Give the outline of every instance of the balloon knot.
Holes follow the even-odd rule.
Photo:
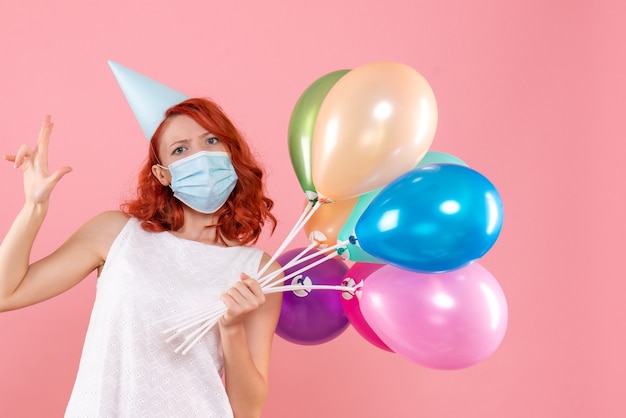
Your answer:
[[[345,249],[346,248],[337,248],[336,250],[337,254],[341,256],[344,253]]]
[[[350,243],[350,244],[355,245],[357,244],[357,240],[355,236],[351,235],[348,239]]]
[[[312,191],[305,191],[305,194],[309,202],[313,203],[317,202],[318,195],[316,192]]]

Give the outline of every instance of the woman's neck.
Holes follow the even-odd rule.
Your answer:
[[[171,231],[176,236],[185,239],[213,245],[228,246],[238,245],[239,243],[226,240],[225,244],[223,240],[218,238],[216,225],[214,226],[217,222],[217,216],[210,214],[204,214],[185,208],[183,225],[178,231]]]

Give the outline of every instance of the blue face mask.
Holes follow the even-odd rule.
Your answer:
[[[198,212],[209,214],[214,213],[225,203],[235,186],[238,178],[227,152],[219,151],[201,151],[177,161],[167,166],[173,178],[170,186],[176,198]]]

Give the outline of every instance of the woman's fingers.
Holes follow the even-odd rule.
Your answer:
[[[242,281],[237,283],[225,293],[243,310],[251,310],[257,308],[260,304],[264,302],[264,293],[255,291],[253,284]]]
[[[56,170],[51,176],[51,180],[54,184],[58,183],[58,182],[63,176],[72,171],[72,168],[68,166],[64,166]]]
[[[242,280],[236,283],[227,291],[222,295],[222,299],[225,303],[228,309],[226,316],[229,321],[235,321],[237,317],[242,317],[246,314],[256,309],[265,302],[265,296],[258,282],[248,276],[242,275]]]
[[[14,167],[17,168],[23,166],[23,165],[27,158],[29,158],[33,153],[33,151],[28,145],[22,144],[15,155],[13,159],[14,163]]]
[[[243,283],[246,287],[258,301],[259,300],[262,304],[265,300],[265,295],[258,281],[242,273],[242,279],[240,283]]]
[[[245,299],[240,290],[235,286],[232,287],[226,291],[224,295],[228,297],[233,303],[230,303],[230,304],[229,308],[244,303]]]
[[[24,173],[24,187],[26,200],[37,203],[46,201],[49,197],[56,184],[68,173],[72,171],[71,167],[62,167],[51,173],[48,172],[48,150],[49,142],[53,126],[51,115],[46,115],[42,123],[35,148],[33,149],[26,145],[21,145],[16,154],[12,155],[2,155],[5,160],[13,162],[15,168],[21,167]]]
[[[16,168],[24,165],[24,163],[27,159],[32,157],[35,165],[45,172],[47,172],[48,166],[48,149],[49,141],[53,125],[51,121],[51,115],[46,115],[42,124],[37,141],[36,149],[32,150],[27,144],[22,144],[15,155],[4,155],[3,157],[5,160],[14,162]]]
[[[48,151],[49,141],[53,126],[50,115],[46,115],[42,124],[37,142],[37,150],[35,158],[38,165],[46,172],[48,168]]]
[[[32,150],[28,145],[22,144],[15,155],[2,155],[3,159],[14,163],[15,168],[23,166],[24,169],[28,167],[23,165],[27,159],[32,158],[35,165],[44,172],[47,172],[48,168],[48,151],[49,141],[53,126],[50,115],[46,115],[42,123],[37,141],[36,149]],[[61,177],[68,172],[65,168],[61,170]]]

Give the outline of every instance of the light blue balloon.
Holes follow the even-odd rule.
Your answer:
[[[356,242],[352,243],[355,234],[354,229],[357,222],[360,217],[373,200],[382,189],[376,189],[376,190],[360,195],[348,219],[338,234],[338,241],[346,241],[350,242],[346,246],[346,251],[342,255],[346,258],[353,261],[375,263],[380,264],[384,264],[384,262],[362,250],[361,248]]]
[[[418,272],[435,273],[453,270],[460,268],[480,258],[493,246],[501,231],[503,220],[503,205],[499,194],[492,183],[480,173],[466,166],[455,164],[431,164],[409,171],[392,182],[379,193],[362,214],[355,226],[355,233],[358,244],[364,251],[392,265]]]

